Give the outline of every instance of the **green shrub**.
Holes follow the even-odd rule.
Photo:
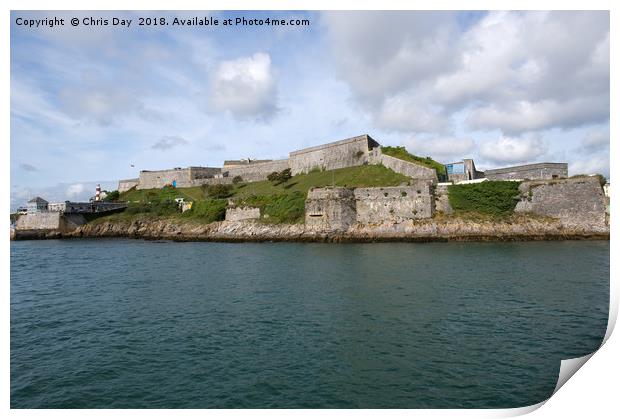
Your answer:
[[[194,202],[191,209],[183,213],[182,216],[188,218],[198,218],[202,221],[209,223],[217,221],[221,221],[225,219],[225,215],[227,204],[227,199],[209,199],[207,200]]]
[[[152,214],[158,216],[165,216],[177,214],[179,210],[177,203],[171,200],[163,200],[161,201],[130,203],[127,209],[123,212],[126,214],[134,214],[147,213]]]
[[[305,211],[305,205],[306,195],[298,191],[289,194],[251,196],[246,198],[239,202],[238,204],[261,208],[261,214],[269,216],[264,220],[270,223],[296,223],[303,222]]]
[[[236,185],[237,184],[242,182],[243,180],[241,176],[237,175],[238,176],[234,176],[232,180],[232,183]]]
[[[216,199],[221,199],[229,197],[233,194],[233,189],[232,185],[224,184],[217,184],[213,185],[207,185],[206,189],[206,193],[209,198]]]
[[[478,212],[495,216],[504,216],[513,213],[515,207],[519,199],[519,193],[518,188],[520,183],[511,181],[487,181],[479,183],[460,185],[452,185],[448,186],[449,200],[450,204],[455,211]]]
[[[119,199],[120,195],[119,191],[117,190],[113,190],[115,191],[108,192],[106,196],[103,200],[107,202],[113,201],[117,201]]]
[[[278,181],[283,182],[281,183],[286,182],[292,178],[292,173],[290,168],[286,168],[288,169],[285,169],[278,174]]]

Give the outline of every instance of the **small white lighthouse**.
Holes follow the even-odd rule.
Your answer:
[[[101,189],[100,184],[97,184],[96,189],[95,197],[95,201],[100,201],[101,199]]]

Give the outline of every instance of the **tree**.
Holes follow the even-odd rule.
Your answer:
[[[285,169],[278,174],[278,180],[281,182],[286,182],[290,179],[292,178],[292,177],[291,169],[289,168],[286,169]]]
[[[222,184],[216,184],[214,185],[208,185],[207,190],[206,189],[207,194],[210,198],[219,199],[226,198],[232,195],[232,185]]]
[[[102,200],[107,201],[116,201],[119,199],[120,195],[119,191],[117,190],[113,190],[115,191],[108,192],[104,199]]]

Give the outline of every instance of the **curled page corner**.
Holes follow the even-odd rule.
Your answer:
[[[561,362],[559,374],[557,383],[553,393],[554,394],[585,364],[595,353],[596,353],[596,351],[581,357],[563,360]]]

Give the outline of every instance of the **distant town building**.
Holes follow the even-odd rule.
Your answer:
[[[66,210],[66,206],[68,201],[64,201],[66,202],[49,203],[48,208],[49,211],[58,212],[63,212]]]
[[[32,214],[33,214],[48,210],[48,201],[47,201],[40,197],[36,197],[28,201],[27,206],[27,213]]]

